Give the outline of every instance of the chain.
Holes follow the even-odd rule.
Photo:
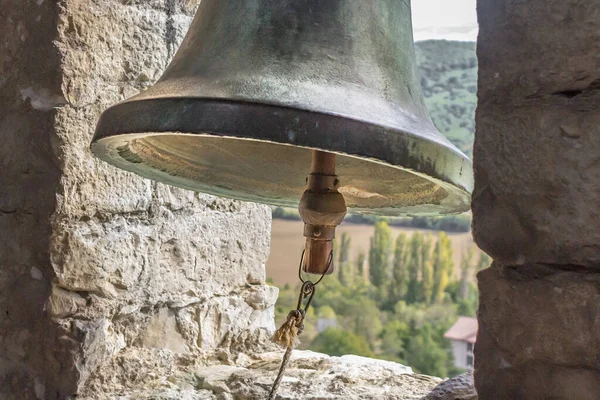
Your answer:
[[[277,391],[290,358],[293,350],[297,343],[297,337],[304,331],[304,320],[315,293],[316,285],[321,282],[323,278],[331,266],[333,255],[331,252],[327,267],[319,279],[314,283],[308,280],[304,280],[302,276],[302,266],[305,252],[303,251],[300,262],[299,271],[299,277],[302,284],[296,309],[289,312],[285,322],[276,332],[274,336],[274,341],[286,348],[278,374],[269,394],[268,400],[274,400]]]

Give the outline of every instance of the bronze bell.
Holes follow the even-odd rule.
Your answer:
[[[468,210],[473,182],[471,161],[435,129],[424,107],[415,60],[409,0],[203,0],[185,39],[161,79],[149,89],[106,110],[101,117],[91,147],[94,154],[113,165],[171,185],[235,199],[289,207],[299,205],[307,226],[306,233],[315,253],[328,254],[334,227],[341,222],[346,210],[386,215],[459,213]],[[329,222],[317,225],[323,218]]]

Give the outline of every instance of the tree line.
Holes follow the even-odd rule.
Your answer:
[[[389,226],[413,228],[440,231],[462,233],[470,231],[471,222],[471,218],[469,214],[457,215],[438,217],[393,217],[384,219]],[[348,214],[344,220],[347,223],[373,225],[382,218],[376,216],[359,214]],[[272,207],[272,217],[277,219],[290,220],[301,220],[297,210],[293,209],[277,207]]]
[[[318,288],[305,322],[305,332],[301,338],[303,347],[333,355],[354,354],[380,358],[403,363],[422,373],[441,377],[452,376],[461,372],[454,367],[450,346],[443,336],[460,315],[475,316],[478,300],[477,288],[474,282],[474,272],[489,266],[490,258],[484,253],[472,248],[463,255],[460,265],[455,265],[451,238],[445,232],[429,233],[416,232],[411,235],[401,233],[394,238],[387,221],[376,221],[368,252],[359,252],[355,259],[350,259],[352,240],[348,234],[343,234],[334,241],[334,255],[336,262],[336,272],[324,279]],[[276,309],[277,322],[282,322],[297,299],[297,289],[287,285],[281,289]]]

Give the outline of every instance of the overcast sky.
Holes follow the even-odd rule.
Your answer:
[[[478,27],[476,13],[476,0],[412,0],[413,27],[415,41],[431,39],[441,39],[467,41],[476,41]]]

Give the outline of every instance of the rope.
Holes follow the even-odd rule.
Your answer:
[[[304,319],[306,315],[306,311],[310,305],[314,296],[316,286],[323,278],[331,266],[333,259],[333,253],[331,252],[325,271],[316,283],[303,279],[301,270],[305,253],[303,251],[300,262],[299,271],[299,277],[302,284],[297,304],[297,308],[289,313],[285,322],[275,333],[273,338],[274,342],[286,348],[278,374],[269,394],[268,400],[274,400],[278,388],[294,348],[298,343],[298,336],[304,331]]]
[[[268,400],[274,400],[278,388],[281,382],[286,367],[293,350],[293,346],[289,346],[286,350],[276,379],[273,384],[273,385],[269,394]]]
[[[284,372],[293,350],[298,341],[298,335],[301,334],[304,328],[303,323],[305,315],[305,310],[294,310],[289,313],[286,321],[276,332],[274,336],[274,341],[286,348],[278,374],[269,394],[268,400],[273,400],[283,377]]]

